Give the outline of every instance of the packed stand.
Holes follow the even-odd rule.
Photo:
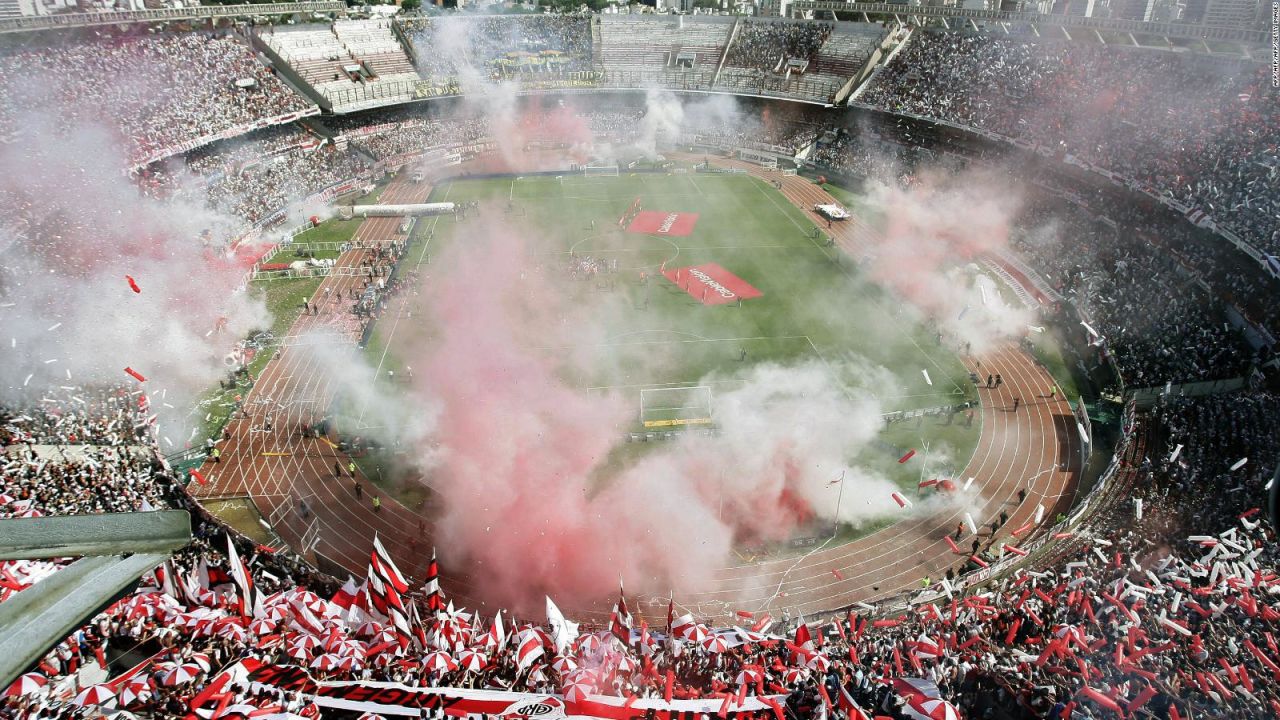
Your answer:
[[[1256,357],[1239,330],[1227,323],[1224,304],[1198,287],[1197,277],[1160,246],[1164,228],[1145,226],[1140,215],[1127,217],[1122,206],[1099,208],[1097,198],[1088,210],[1057,201],[1037,200],[1024,209],[1019,232],[1013,236],[1013,248],[1049,278],[1049,283],[1089,319],[1090,343],[1113,360],[1126,386],[1136,388],[1247,376]],[[1097,218],[1104,212],[1111,212],[1111,225]]]
[[[479,79],[496,80],[587,70],[591,69],[592,53],[591,16],[576,14],[553,15],[427,18],[415,18],[405,22],[406,31],[419,49],[418,56],[419,69],[424,76],[439,80],[477,72],[482,74]],[[459,67],[461,57],[465,66]]]
[[[1122,464],[1129,490],[1119,505],[1096,512],[1087,525],[1061,535],[1059,561],[1053,566],[1022,569],[986,588],[965,589],[962,580],[926,591],[910,609],[886,616],[861,609],[791,629],[762,614],[740,614],[742,626],[715,630],[674,609],[650,629],[616,609],[610,624],[564,635],[502,615],[488,619],[454,608],[421,584],[406,582],[401,604],[426,619],[402,627],[376,610],[374,585],[350,582],[338,589],[289,559],[238,543],[237,555],[253,575],[255,591],[241,587],[221,531],[201,523],[194,543],[73,638],[53,650],[28,678],[34,690],[4,699],[9,713],[36,705],[95,704],[171,714],[219,705],[288,708],[306,715],[311,698],[264,688],[250,693],[247,674],[259,663],[302,667],[315,679],[392,681],[411,686],[477,688],[563,694],[572,703],[592,694],[667,700],[705,697],[732,707],[763,697],[761,717],[809,718],[920,717],[946,703],[965,718],[1084,718],[1142,710],[1161,718],[1259,716],[1280,706],[1275,668],[1280,651],[1269,643],[1280,613],[1277,608],[1274,537],[1256,505],[1264,472],[1223,473],[1240,452],[1257,459],[1259,467],[1280,457],[1276,438],[1264,430],[1280,419],[1280,403],[1268,395],[1182,401],[1139,421],[1139,432],[1186,445],[1181,466],[1203,464],[1208,476],[1189,475],[1175,464],[1135,456]],[[66,675],[83,663],[104,662],[120,647],[134,648],[153,659],[111,699],[88,689],[67,688]],[[377,545],[370,560],[371,577],[400,575]],[[984,532],[979,538],[989,546],[1018,539]],[[1187,503],[1188,492],[1215,502]]]
[[[287,126],[208,146],[185,156],[149,166],[138,174],[138,182],[145,192],[155,197],[184,198],[200,202],[251,224],[258,223],[291,205],[338,183],[359,178],[368,173],[367,161],[358,154],[343,150],[297,126]]]
[[[1108,46],[1005,38],[987,34],[917,31],[892,64],[886,65],[859,100],[880,109],[935,118],[1041,144],[1135,180],[1155,194],[1196,209],[1252,244],[1272,253],[1280,251],[1280,200],[1273,191],[1280,166],[1280,92],[1270,86],[1268,69],[1255,64],[1237,64],[1194,54],[1118,50]]]
[[[812,61],[831,34],[833,26],[829,23],[817,22],[792,22],[743,20],[737,37],[728,49],[725,61],[727,65],[764,71],[778,71],[784,62],[789,59]]]
[[[376,160],[383,160],[428,149],[468,144],[485,137],[488,132],[488,124],[483,116],[476,116],[465,121],[448,120],[444,121],[410,120],[382,127],[375,131],[358,135],[352,139],[352,144]]]
[[[146,444],[147,427],[135,425],[141,407],[146,407],[147,403],[140,401],[141,393],[124,386],[107,386],[95,388],[49,389],[18,412],[0,411],[0,444],[10,446],[22,444],[30,448],[46,445],[81,445],[114,446]]]
[[[13,47],[0,52],[6,71],[0,79],[0,136],[20,137],[24,127],[35,121],[28,113],[39,112],[57,116],[62,127],[80,127],[110,115],[131,162],[139,163],[189,148],[183,146],[275,118],[314,110],[314,106],[284,85],[271,70],[256,59],[251,49],[231,32],[164,34],[132,36],[101,32],[42,47]]]
[[[1165,452],[1160,455],[1159,465],[1161,472],[1168,475],[1172,494],[1182,501],[1188,525],[1201,525],[1210,520],[1217,520],[1219,499],[1238,494],[1246,498],[1268,484],[1280,461],[1280,445],[1276,438],[1276,429],[1280,427],[1280,398],[1270,392],[1242,392],[1196,397],[1175,396],[1163,399],[1157,413],[1164,435]]]
[[[0,517],[59,515],[134,511],[146,507],[161,507],[167,504],[165,486],[154,482],[150,406],[145,393],[120,386],[93,388],[50,388],[19,410],[0,413],[0,440],[4,446],[2,479],[0,483]]]

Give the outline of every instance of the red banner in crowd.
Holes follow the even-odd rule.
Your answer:
[[[524,720],[557,720],[577,718],[592,718],[598,720],[695,720],[700,715],[715,716],[724,708],[725,697],[694,700],[633,699],[591,695],[578,702],[568,702],[556,695],[488,690],[413,687],[391,682],[359,681],[316,681],[304,669],[294,666],[260,666],[254,661],[244,661],[249,681],[255,686],[300,693],[309,697],[317,707],[385,715],[418,717],[422,708],[440,708],[450,717],[477,720],[483,715]],[[731,708],[719,716],[724,720],[745,720],[772,713],[782,698],[747,696],[740,702],[730,697]]]

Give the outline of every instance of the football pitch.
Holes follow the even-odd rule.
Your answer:
[[[432,189],[431,202],[479,203],[475,213],[500,215],[508,224],[537,236],[529,262],[564,269],[563,289],[574,304],[609,306],[607,334],[590,334],[578,345],[547,344],[530,350],[566,357],[566,381],[585,391],[635,397],[635,426],[619,430],[647,440],[667,433],[714,428],[717,396],[740,385],[746,370],[761,364],[817,367],[830,376],[834,390],[856,398],[874,397],[884,413],[954,407],[977,396],[956,353],[918,313],[863,276],[854,259],[830,244],[821,229],[765,181],[742,174],[636,174],[617,177],[539,176],[451,180]],[[912,490],[921,476],[921,463],[901,467],[896,458],[911,448],[946,461],[928,466],[928,473],[960,472],[972,453],[982,420],[977,412],[969,422],[962,413],[943,413],[887,423],[878,443],[852,462],[870,466]],[[421,324],[428,310],[397,296],[376,326],[365,351],[381,379],[402,367],[396,339],[432,332]],[[423,283],[430,283],[432,258],[446,254],[450,243],[466,242],[470,218],[419,217],[402,271],[420,269]]]

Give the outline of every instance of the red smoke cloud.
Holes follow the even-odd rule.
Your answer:
[[[843,469],[843,459],[880,428],[878,406],[856,404],[830,389],[827,371],[769,366],[750,369],[741,389],[719,393],[716,408],[726,410],[718,437],[691,434],[652,450],[602,489],[592,479],[634,421],[635,395],[587,393],[570,380],[575,353],[537,349],[597,342],[608,323],[609,303],[573,307],[555,285],[563,280],[553,266],[545,276],[530,263],[527,244],[500,220],[480,217],[439,260],[423,286],[436,335],[411,350],[420,396],[439,409],[438,425],[423,452],[427,481],[445,503],[435,529],[482,598],[509,608],[536,610],[545,592],[580,608],[606,597],[622,576],[631,590],[656,592],[707,589],[735,542],[781,540],[814,518],[817,506],[834,511],[835,491],[828,481]],[[865,515],[884,511],[890,492],[888,485],[867,492],[878,500],[856,511]]]

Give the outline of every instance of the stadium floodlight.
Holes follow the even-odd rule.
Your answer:
[[[712,414],[713,392],[708,385],[692,386],[653,388],[641,388],[640,393],[640,421],[645,428],[665,427],[675,427],[691,425],[710,425],[713,421]]]

